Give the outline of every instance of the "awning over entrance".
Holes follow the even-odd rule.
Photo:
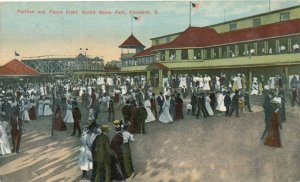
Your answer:
[[[161,63],[152,63],[154,64],[150,64],[146,69],[147,70],[169,70],[169,68],[163,64]]]

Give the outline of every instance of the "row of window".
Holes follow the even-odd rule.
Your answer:
[[[173,50],[159,51],[155,57],[151,56],[134,59],[127,60],[122,62],[122,66],[148,65],[156,61],[164,61],[187,60],[207,60],[212,59],[231,58],[241,56],[253,56],[257,55],[278,54],[300,52],[299,43],[300,45],[300,35],[296,36],[283,38],[260,41],[256,41],[244,43],[222,46],[215,47],[209,48],[200,48],[190,49]],[[175,56],[181,56],[178,58]]]
[[[300,36],[295,36],[293,37],[276,39],[272,39],[264,41],[250,42],[231,45],[223,46],[208,48],[201,49],[201,48],[192,49],[192,50],[189,56],[189,49],[181,49],[177,56],[180,56],[179,60],[190,60],[192,59],[197,60],[214,59],[227,58],[241,56],[251,56],[258,55],[275,54],[286,53],[299,52]],[[169,58],[166,58],[166,51],[160,51],[156,59],[162,61],[172,61],[176,60],[176,50],[166,50],[169,51]]]
[[[288,21],[290,16],[289,13],[290,12],[284,12],[280,13],[280,22],[283,21]],[[251,21],[253,21],[252,26],[255,27],[256,27],[261,25],[261,18],[259,17],[257,18],[255,18]],[[232,22],[234,23],[230,23],[229,26],[229,30],[232,31],[236,30],[238,29],[237,22]]]
[[[123,60],[122,63],[122,67],[134,66],[143,65],[148,65],[154,63],[155,59],[154,60],[154,56],[146,56],[148,57],[144,57],[133,59]]]

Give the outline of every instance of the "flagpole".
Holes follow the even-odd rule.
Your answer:
[[[133,16],[131,14],[131,34],[133,34],[132,26],[132,22]]]
[[[192,5],[191,0],[190,0],[189,7],[189,12],[190,10],[189,15],[189,27],[191,27],[191,7]]]

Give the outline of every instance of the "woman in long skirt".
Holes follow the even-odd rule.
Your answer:
[[[154,115],[153,114],[151,110],[151,106],[150,99],[149,96],[145,102],[145,106],[148,116],[147,114],[147,118],[145,122],[148,123],[146,122],[151,122],[156,120]]]
[[[132,157],[131,153],[130,142],[133,142],[134,140],[133,135],[127,131],[128,126],[126,125],[124,125],[123,132],[122,131],[123,137],[123,143],[122,147],[123,157],[123,161],[121,164],[121,166],[123,174],[124,179],[126,179],[130,177],[134,172],[134,169],[132,161]]]
[[[93,128],[91,124],[88,128],[84,128],[84,129],[81,136],[81,140],[82,146],[80,149],[80,153],[78,163],[79,168],[82,170],[82,178],[83,180],[87,179],[87,171],[91,170],[93,167],[93,162],[91,150],[91,147],[93,143],[93,140],[91,140],[91,136],[93,132],[94,126]]]
[[[172,116],[170,114],[170,96],[168,95],[166,95],[166,97],[165,101],[163,105],[163,111],[159,118],[159,121],[163,123],[166,123],[173,122]]]
[[[66,124],[64,123],[62,110],[59,104],[57,107],[56,113],[55,111],[54,126],[55,130],[61,131],[65,131],[66,129]]]
[[[34,120],[36,120],[36,105],[34,100],[31,100],[29,112],[29,117],[31,121]]]
[[[72,105],[68,104],[67,107],[66,116],[65,114],[64,121],[66,123],[74,123],[74,120],[72,112]]]
[[[10,143],[9,145],[8,137],[7,132],[8,134],[8,123],[5,121],[0,121],[0,155],[4,155],[12,153],[11,152]]]
[[[214,115],[213,110],[211,108],[210,104],[211,100],[209,96],[209,95],[208,93],[205,99],[205,106],[207,111],[209,115],[210,116]]]
[[[44,102],[44,116],[48,116],[53,114],[52,110],[50,106],[50,101],[48,97]]]
[[[264,144],[273,147],[283,147],[281,146],[280,133],[279,128],[283,128],[282,127],[279,121],[279,116],[278,112],[272,112],[269,126],[268,133],[264,142]]]
[[[43,116],[44,114],[44,100],[42,98],[42,96],[38,102],[38,116]]]

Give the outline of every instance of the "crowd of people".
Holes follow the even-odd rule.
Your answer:
[[[186,115],[191,115],[197,119],[213,117],[215,115],[234,116],[239,117],[241,112],[246,113],[245,108],[252,112],[249,95],[264,95],[264,102],[263,106],[265,115],[265,128],[260,139],[264,139],[264,144],[281,148],[279,129],[286,120],[285,113],[285,106],[286,100],[282,85],[281,77],[274,77],[273,82],[262,87],[254,79],[252,89],[246,89],[244,75],[238,74],[233,78],[233,83],[226,80],[223,73],[219,79],[214,75],[212,80],[207,74],[203,77],[199,75],[192,77],[184,75],[172,75],[170,79],[164,79],[163,90],[156,95],[155,90],[151,85],[156,79],[150,80],[148,85],[144,76],[122,77],[118,76],[108,77],[100,77],[96,79],[72,80],[56,80],[55,82],[17,84],[13,86],[2,87],[1,94],[1,113],[2,119],[0,123],[0,151],[3,156],[14,152],[19,153],[22,134],[26,131],[24,123],[40,119],[42,117],[54,115],[54,129],[58,131],[67,131],[67,123],[73,123],[73,132],[71,136],[75,136],[77,131],[82,143],[79,156],[79,167],[83,171],[82,178],[87,179],[87,171],[92,170],[91,181],[123,181],[134,174],[130,145],[134,140],[133,134],[145,134],[149,132],[146,127],[149,122],[171,123],[184,119]],[[299,90],[299,78],[294,76],[291,80],[291,91],[292,105],[299,102],[298,94]],[[115,136],[110,140],[108,136],[109,128],[109,123],[113,123],[115,130]],[[116,119],[116,111],[121,112],[123,117]],[[12,141],[12,150],[10,146],[9,137]],[[82,112],[87,113],[85,118]]]

